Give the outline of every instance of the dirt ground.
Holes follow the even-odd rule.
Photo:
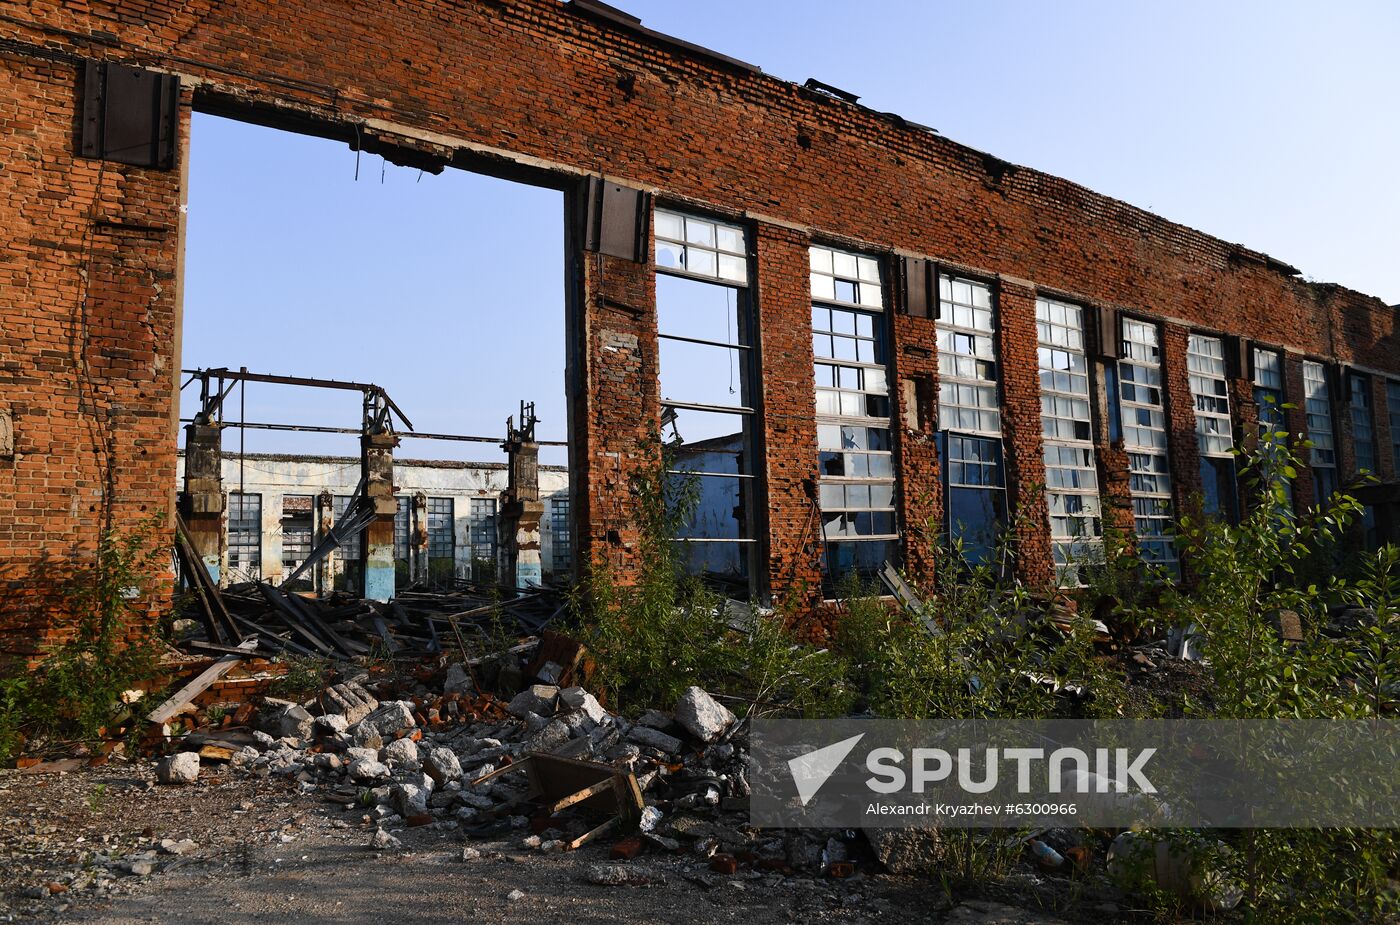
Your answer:
[[[522,833],[497,841],[464,841],[460,833],[427,827],[397,832],[404,848],[378,852],[368,847],[373,830],[356,811],[323,802],[285,781],[207,776],[191,787],[157,787],[147,762],[62,773],[0,772],[0,921],[135,923],[324,923],[441,922],[564,923],[742,922],[748,925],[800,922],[875,923],[949,922],[1024,925],[1057,921],[1056,914],[1075,922],[1119,921],[1126,912],[1111,903],[1078,902],[1074,914],[1064,913],[1064,884],[1049,884],[1029,873],[991,897],[949,899],[937,879],[863,873],[841,881],[742,870],[732,877],[712,874],[703,860],[689,855],[644,855],[626,866],[650,874],[647,884],[602,886],[587,881],[592,866],[608,863],[608,845],[589,846],[570,854],[547,854],[522,846]],[[463,861],[463,847],[480,855]]]

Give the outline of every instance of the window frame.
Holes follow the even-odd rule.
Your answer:
[[[227,533],[227,556],[230,572],[236,570],[255,580],[261,578],[263,570],[263,532],[262,528],[263,496],[261,492],[232,491],[228,491]],[[234,506],[234,498],[238,498],[238,512],[237,523],[242,524],[248,523],[247,510],[247,499],[254,499],[254,513],[252,534],[254,543],[235,542],[235,536],[245,536],[247,531],[235,527]],[[252,561],[247,564],[234,565],[234,549],[253,549]]]
[[[738,537],[676,536],[672,541],[688,547],[685,558],[689,567],[697,557],[706,562],[703,546],[711,544],[734,544],[751,599],[757,595],[759,586],[759,538],[762,532],[761,506],[757,501],[760,480],[756,468],[758,437],[757,391],[761,382],[758,364],[754,252],[754,230],[751,224],[698,211],[688,205],[657,202],[653,209],[655,272],[657,287],[658,385],[665,368],[660,349],[668,342],[731,351],[739,377],[738,403],[712,404],[661,395],[661,430],[664,438],[668,412],[687,411],[702,414],[733,415],[740,421],[741,431],[734,472],[684,468],[681,460],[665,471],[667,476],[731,482],[743,516],[737,521]],[[734,294],[735,330],[727,342],[672,333],[663,329],[659,281],[663,275],[719,287]],[[740,277],[696,273],[685,266],[668,266],[660,260],[660,247],[667,243],[704,250],[706,246],[692,242],[680,242],[660,232],[663,217],[678,219],[687,230],[692,222],[715,229],[716,266],[722,266],[724,257],[739,261],[743,268]],[[720,247],[725,231],[738,236],[738,246]],[[711,437],[694,441],[698,445]]]
[[[1036,295],[1037,349],[1047,516],[1056,573],[1060,579],[1082,584],[1075,558],[1103,550],[1103,516],[1095,441],[1094,364],[1087,345],[1087,306],[1045,294]],[[1061,434],[1059,424],[1065,422],[1085,424],[1085,436]],[[1057,478],[1052,472],[1079,473],[1080,485],[1052,484]],[[1077,533],[1057,532],[1057,521],[1087,525],[1087,531]],[[1055,365],[1055,354],[1063,354],[1072,361],[1064,370]],[[1080,459],[1065,463],[1065,450],[1072,454],[1087,454],[1087,463]],[[1075,401],[1083,404],[1083,418],[1075,416]],[[1061,414],[1060,402],[1070,402],[1069,415]],[[1063,509],[1056,511],[1056,497],[1063,498]],[[1083,391],[1078,390],[1076,376],[1083,378]],[[1076,372],[1072,360],[1077,357],[1082,362]],[[1062,338],[1055,338],[1057,328],[1067,332]],[[1056,319],[1055,308],[1063,309],[1060,321]],[[1054,434],[1047,432],[1050,421],[1055,423]],[[1069,509],[1077,503],[1079,510]],[[1047,352],[1051,362],[1046,366]]]
[[[1129,459],[1129,481],[1139,558],[1180,576],[1180,565],[1174,530],[1174,489],[1170,461],[1170,433],[1167,420],[1165,351],[1163,345],[1163,326],[1160,320],[1136,314],[1119,313],[1119,337],[1118,382],[1122,440]],[[1137,328],[1152,331],[1153,343],[1133,340],[1129,333]],[[1150,359],[1134,355],[1131,345],[1147,348],[1156,354]],[[1141,380],[1125,375],[1128,368],[1152,373]],[[1140,390],[1156,391],[1156,402],[1140,399]],[[1148,443],[1137,442],[1143,433],[1159,434],[1160,438]],[[1151,532],[1143,532],[1143,523],[1159,525]],[[1147,423],[1141,420],[1139,412],[1147,412]],[[1134,415],[1133,423],[1127,419],[1130,413]],[[1160,551],[1144,555],[1148,549]]]
[[[823,590],[830,595],[846,574],[835,574],[836,563],[849,559],[856,563],[865,558],[864,567],[851,567],[858,575],[879,568],[868,560],[869,548],[883,547],[882,560],[897,562],[902,554],[895,416],[889,261],[884,257],[846,249],[841,245],[812,240],[808,248],[809,266],[812,352],[818,468],[816,510],[823,543],[820,560]],[[885,414],[843,414],[842,400],[845,395],[881,396]],[[837,340],[854,344],[855,358],[838,357]],[[888,496],[888,503],[859,502],[861,491],[870,500],[876,492]],[[822,498],[840,491],[841,506],[823,506]],[[841,474],[826,472],[829,457],[840,457]],[[847,461],[863,461],[864,475],[847,472]],[[842,373],[849,370],[857,379],[855,388],[844,387]],[[869,386],[868,381],[876,373],[883,378],[883,391]],[[835,396],[835,409],[823,408],[823,395]],[[883,432],[883,448],[876,448],[871,433]],[[870,343],[870,359],[862,359],[860,344]],[[842,532],[833,536],[828,530],[829,522],[840,524]],[[872,461],[878,459],[884,472],[872,475]],[[887,519],[889,531],[875,531],[875,527]],[[818,343],[824,338],[831,346],[824,354]],[[862,333],[862,318],[869,321],[869,334]],[[824,436],[835,428],[838,437],[833,441]],[[860,533],[862,520],[872,532]],[[823,312],[827,323],[817,326]],[[870,405],[855,410],[869,412]],[[825,385],[821,377],[829,372]]]
[[[1302,365],[1303,401],[1307,438],[1310,443],[1308,464],[1313,474],[1315,503],[1320,507],[1325,506],[1339,487],[1336,420],[1328,366],[1324,361],[1304,358]],[[1325,417],[1327,428],[1325,432],[1318,426]],[[1317,375],[1309,376],[1315,370]],[[1320,441],[1326,447],[1319,447]]]

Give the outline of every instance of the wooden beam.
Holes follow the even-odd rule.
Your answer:
[[[196,697],[218,680],[246,656],[229,654],[222,657],[207,668],[149,714],[146,718],[153,723],[165,723]],[[248,638],[237,647],[250,653],[259,645],[257,638]]]

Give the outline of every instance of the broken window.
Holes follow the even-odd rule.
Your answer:
[[[747,598],[753,573],[754,529],[751,519],[753,414],[751,391],[752,331],[745,229],[721,222],[659,209],[655,213],[656,285],[663,437],[670,445],[668,500],[686,515],[676,529],[686,572],[723,585],[729,596]]]
[[[1258,411],[1259,428],[1262,448],[1276,457],[1285,451],[1287,443],[1286,425],[1284,408],[1283,361],[1281,352],[1255,347],[1252,352],[1254,397]],[[1289,509],[1292,503],[1292,482],[1285,480],[1283,485]]]
[[[1387,399],[1389,422],[1389,430],[1391,438],[1392,463],[1394,468],[1400,469],[1400,381],[1387,381]]]
[[[411,499],[404,496],[396,497],[396,509],[394,523],[394,552],[396,579],[396,587],[407,584],[411,577],[411,544],[412,508]]]
[[[823,542],[823,578],[829,591],[851,572],[863,577],[873,576],[885,561],[898,562],[898,536],[895,511],[886,325],[879,263],[876,259],[818,246],[811,247],[812,329],[816,384],[816,416],[819,458],[819,502]]]
[[[991,288],[984,283],[942,275],[938,279],[940,308],[937,324],[939,376],[939,450],[944,461],[946,533],[951,544],[961,547],[963,556],[973,564],[989,563],[1007,519],[1002,451],[998,358],[994,340],[995,322]]]
[[[449,497],[428,497],[425,503],[428,567],[428,579],[435,583],[450,582],[455,576],[455,508],[454,499]],[[492,536],[494,541],[494,500],[492,500],[493,524]],[[476,500],[473,500],[473,513],[474,517]]]
[[[311,552],[314,528],[313,497],[309,495],[284,495],[282,499],[282,513],[280,525],[282,540],[282,554],[281,559],[283,576],[289,575],[304,562]]]
[[[1369,376],[1353,373],[1349,375],[1350,410],[1355,461],[1355,468],[1358,474],[1365,472],[1375,473],[1376,467],[1376,448]]]
[[[1303,374],[1305,415],[1308,439],[1311,443],[1309,463],[1313,473],[1316,504],[1325,505],[1338,487],[1337,465],[1329,386],[1325,367],[1319,362],[1303,361]]]
[[[472,498],[470,502],[468,529],[471,570],[473,581],[491,583],[497,581],[497,522],[498,500],[494,498]]]
[[[1124,443],[1129,455],[1130,485],[1139,555],[1146,561],[1159,565],[1173,573],[1180,571],[1172,527],[1171,483],[1167,455],[1167,437],[1162,389],[1162,366],[1158,326],[1152,323],[1124,317],[1122,321],[1122,346],[1119,367],[1120,407]]]
[[[1254,398],[1258,408],[1258,416],[1261,429],[1270,434],[1282,430],[1285,424],[1282,406],[1284,401],[1282,358],[1280,352],[1256,347],[1253,351],[1253,376]]]
[[[572,568],[572,548],[570,526],[570,502],[568,496],[563,495],[551,498],[550,525],[553,570],[559,577],[567,576]]]
[[[363,587],[363,565],[361,561],[361,548],[363,531],[344,538],[334,552],[335,568],[334,588],[338,590],[355,590]],[[351,496],[343,495],[334,495],[332,502],[333,521],[338,522],[344,515],[351,501]],[[327,525],[325,529],[329,530],[332,525]]]
[[[1101,515],[1093,441],[1088,360],[1084,342],[1084,314],[1082,306],[1042,298],[1037,300],[1038,360],[1040,381],[1047,499],[1053,554],[1059,578],[1077,585],[1079,564],[1098,556],[1102,547]]]
[[[240,580],[256,580],[260,577],[262,540],[261,521],[261,495],[254,493],[230,492],[228,498],[228,564],[230,571]]]
[[[1237,518],[1233,441],[1223,341],[1219,337],[1191,334],[1188,339],[1187,359],[1189,388],[1194,402],[1203,509],[1205,513],[1222,516],[1233,521]]]

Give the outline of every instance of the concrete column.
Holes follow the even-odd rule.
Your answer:
[[[394,521],[397,508],[393,484],[393,451],[400,441],[394,434],[370,434],[362,437],[362,471],[364,476],[366,497],[374,506],[375,517],[364,532],[361,547],[364,581],[364,597],[371,600],[387,601],[393,598],[395,591],[394,540]]]
[[[501,579],[504,584],[522,588],[542,586],[542,570],[540,525],[543,509],[539,496],[538,471],[538,443],[515,438],[514,434],[504,445],[508,459],[508,486],[502,497],[498,522],[498,547],[500,551]]]
[[[186,426],[186,448],[183,491],[180,500],[181,511],[193,546],[214,581],[221,582],[221,565],[225,543],[224,527],[225,499],[222,488],[221,468],[222,460],[220,426],[192,424]]]
[[[314,548],[329,533],[335,522],[334,501],[333,496],[328,489],[318,495],[315,502],[317,511]],[[314,585],[319,593],[327,593],[333,589],[337,563],[335,552],[333,551],[314,566],[315,578]]]
[[[411,581],[425,581],[428,576],[427,496],[420,490],[413,495],[410,522],[410,565],[409,572]]]

